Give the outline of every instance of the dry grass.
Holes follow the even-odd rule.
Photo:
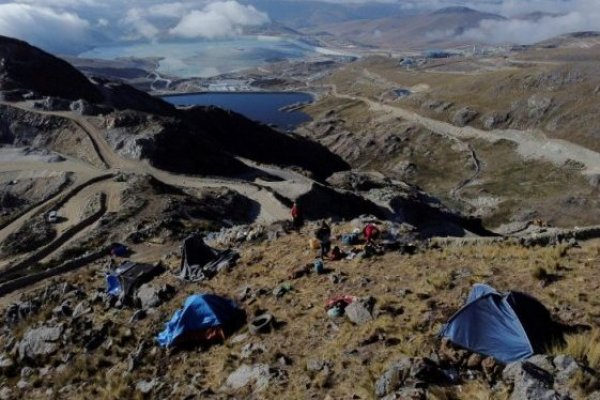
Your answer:
[[[98,324],[109,319],[119,328],[111,350],[98,350],[90,355],[75,347],[67,349],[76,353],[70,367],[59,376],[41,378],[40,387],[75,385],[67,392],[70,398],[89,398],[91,393],[102,399],[131,397],[136,382],[156,376],[170,385],[180,382],[175,396],[186,397],[190,389],[181,382],[189,383],[198,374],[196,391],[208,388],[218,392],[228,375],[241,364],[259,362],[277,366],[282,354],[293,362],[286,367],[289,379],[287,384],[273,385],[260,397],[299,399],[329,395],[335,399],[347,399],[356,394],[365,399],[372,398],[374,382],[388,366],[402,355],[428,356],[436,350],[439,327],[461,306],[473,282],[486,282],[501,290],[516,289],[534,294],[550,309],[558,312],[567,305],[574,311],[572,323],[593,323],[600,314],[600,304],[579,294],[597,291],[598,243],[565,252],[558,248],[541,248],[527,249],[512,245],[450,247],[409,256],[392,253],[366,260],[342,261],[326,265],[347,280],[337,284],[332,283],[327,275],[311,275],[292,281],[294,290],[278,299],[270,293],[280,283],[288,281],[289,269],[310,262],[314,257],[314,252],[305,248],[306,240],[312,229],[308,226],[301,234],[291,234],[269,244],[243,245],[241,262],[230,272],[221,274],[205,284],[182,284],[166,275],[157,279],[157,284],[168,283],[178,286],[178,295],[147,318],[132,326],[127,323],[134,310],[116,310],[106,313],[97,307]],[[240,344],[230,340],[206,350],[169,353],[156,349],[148,352],[138,369],[133,374],[126,374],[126,359],[141,339],[151,340],[190,293],[213,292],[233,298],[245,284],[255,291],[263,288],[266,294],[242,305],[250,316],[268,310],[283,325],[269,334],[249,337]],[[371,295],[376,299],[375,320],[363,326],[356,326],[345,320],[333,321],[327,317],[324,307],[325,300],[336,294]],[[482,382],[473,382],[459,387],[435,389],[431,394],[437,398],[504,398]],[[580,359],[587,355],[590,364],[599,365],[598,334],[592,336],[569,337],[567,349],[557,351],[569,353]],[[555,260],[570,269],[561,271],[564,278],[543,288],[531,274],[532,265],[540,261],[544,266]],[[90,272],[70,274],[66,280],[83,286],[89,291],[104,284],[91,267]],[[311,358],[331,361],[331,374],[309,373],[305,365]],[[248,343],[262,343],[268,350],[245,360],[241,358],[241,348]],[[334,226],[334,233],[338,235],[349,228]],[[379,337],[386,339],[368,344],[371,337]],[[176,258],[171,260],[173,267],[179,262]],[[248,333],[244,327],[239,333]],[[129,328],[131,336],[124,335]]]

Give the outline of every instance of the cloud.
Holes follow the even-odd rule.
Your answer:
[[[556,7],[546,8],[560,14],[543,16],[535,19],[512,18],[503,21],[497,20],[483,20],[477,28],[468,30],[462,35],[462,39],[498,44],[508,43],[531,44],[545,40],[562,34],[580,31],[600,31],[600,11],[596,0],[584,0],[558,1],[548,0],[547,3],[555,3]],[[531,5],[527,7],[520,6],[514,1],[505,1],[502,6],[506,13],[516,16],[539,10]],[[539,6],[539,1],[531,1]]]
[[[269,18],[267,14],[259,11],[251,5],[246,6],[234,1],[221,1],[208,4],[203,10],[195,10],[184,16],[175,27],[169,30],[170,35],[186,38],[211,38],[232,36],[242,34],[242,27],[253,26],[259,26],[269,22]]]
[[[51,8],[21,4],[9,3],[11,4],[0,4],[0,34],[25,40],[32,44],[54,52],[65,53],[71,53],[83,50],[86,42],[92,41],[89,22],[70,12],[55,11]]]

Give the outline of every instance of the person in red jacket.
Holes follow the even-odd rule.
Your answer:
[[[300,209],[297,203],[295,202],[294,202],[291,209],[292,222],[292,226],[296,229],[299,229],[303,224],[303,217]]]
[[[370,224],[367,224],[363,230],[363,234],[367,242],[367,243],[371,243],[373,239],[377,238],[380,232],[378,228],[373,224],[369,223]]]

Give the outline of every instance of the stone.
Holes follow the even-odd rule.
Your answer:
[[[476,369],[480,368],[483,358],[480,354],[474,353],[467,358],[466,364],[467,368]]]
[[[241,358],[245,359],[250,358],[256,355],[264,353],[267,351],[267,347],[262,344],[258,343],[249,343],[245,345],[244,345],[241,350]]]
[[[572,363],[576,363],[576,361],[572,356],[566,355],[558,355],[553,359],[553,363],[557,370],[560,371],[567,369]]]
[[[380,400],[426,400],[426,393],[424,389],[414,388],[401,388],[395,392],[384,397]]]
[[[322,370],[329,366],[330,365],[330,361],[318,359],[311,359],[307,361],[306,366],[307,371],[313,372],[317,372]]]
[[[92,312],[92,310],[89,306],[89,305],[90,304],[85,301],[81,301],[83,302],[78,303],[74,310],[73,309],[72,318],[79,318],[79,317]]]
[[[13,392],[9,387],[3,386],[5,387],[0,388],[0,400],[10,400],[14,398],[13,396]]]
[[[373,316],[372,316],[370,311],[363,305],[361,301],[355,301],[344,308],[345,314],[349,320],[358,325],[362,325],[367,323],[373,320]]]
[[[271,378],[271,370],[267,364],[259,364],[249,365],[245,364],[240,366],[237,370],[230,374],[227,379],[225,385],[226,388],[236,390],[252,385],[257,393],[264,390],[269,386]]]
[[[18,381],[16,387],[21,390],[26,390],[30,388],[31,386],[28,382],[22,379]]]
[[[538,354],[531,357],[526,360],[528,362],[550,373],[554,373],[555,368],[551,358],[550,356]]]
[[[377,381],[375,385],[375,392],[378,397],[382,397],[396,391],[404,382],[409,376],[412,363],[410,357],[406,357],[394,363]]]
[[[469,107],[464,107],[455,113],[452,119],[452,123],[460,127],[464,127],[474,120],[479,114],[477,111]]]
[[[551,373],[527,361],[522,362],[514,362],[507,365],[502,374],[502,379],[508,384],[512,385],[513,389],[510,400],[531,400],[554,399],[559,395],[553,390],[554,378]]]
[[[22,379],[26,379],[33,375],[35,371],[34,372],[33,368],[29,367],[26,366],[21,369],[21,371],[20,375]]]
[[[154,389],[157,385],[158,383],[156,379],[153,379],[149,381],[145,380],[138,381],[136,384],[136,390],[145,395],[146,394],[150,394]]]
[[[164,285],[160,287],[156,287],[150,284],[143,284],[138,290],[136,295],[142,309],[148,309],[158,307],[174,293],[174,288],[168,285]]]
[[[143,320],[146,316],[147,314],[145,310],[143,309],[139,309],[141,310],[136,310],[132,316],[129,320],[130,323],[132,323]]]
[[[54,354],[59,349],[61,336],[64,330],[62,325],[54,326],[55,327],[44,326],[27,331],[18,345],[19,360],[29,359],[33,360]]]
[[[1,371],[5,374],[11,371],[15,368],[15,363],[13,359],[9,356],[5,354],[1,354],[3,355],[0,355],[0,371]]]

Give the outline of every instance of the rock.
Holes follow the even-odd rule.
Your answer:
[[[28,359],[33,360],[54,354],[59,349],[61,336],[64,330],[62,325],[54,326],[55,327],[44,326],[27,331],[18,345],[18,352],[20,360]]]
[[[83,99],[79,99],[71,103],[69,107],[71,111],[73,111],[81,115],[85,116],[98,115],[102,110],[98,107],[90,103]]]
[[[317,372],[329,367],[331,364],[331,362],[327,360],[315,359],[311,359],[307,361],[306,367],[307,371],[313,372]]]
[[[267,349],[263,344],[257,343],[249,343],[242,347],[241,352],[241,358],[245,359],[250,358],[256,355],[264,353],[268,350]]]
[[[5,387],[0,388],[0,400],[10,400],[14,398],[13,396],[13,392],[9,387],[3,386]]]
[[[91,307],[89,307],[89,303],[87,301],[83,301],[79,303],[78,303],[72,313],[72,318],[78,318],[83,315],[91,313],[92,311]]]
[[[268,365],[264,364],[245,365],[245,364],[240,366],[237,370],[230,374],[227,379],[225,384],[226,388],[237,390],[252,385],[257,392],[265,390],[269,385],[271,378],[271,371]]]
[[[47,111],[66,111],[70,110],[70,102],[67,100],[55,97],[49,97],[45,97],[42,101],[38,101],[34,103],[34,108],[41,109]]]
[[[572,363],[576,363],[576,361],[572,356],[566,355],[558,355],[553,359],[553,363],[556,368],[558,371],[562,371],[568,368]]]
[[[482,370],[486,378],[490,382],[496,381],[496,377],[502,369],[502,368],[493,357],[487,357],[482,360],[481,365]]]
[[[476,369],[480,368],[483,358],[480,354],[474,353],[467,359],[467,360],[466,364],[467,368]]]
[[[29,389],[31,386],[28,382],[22,379],[18,381],[16,387],[17,385],[17,388],[23,391]]]
[[[34,370],[33,368],[29,367],[26,366],[21,369],[21,371],[20,375],[22,379],[26,379],[33,375],[35,371]]]
[[[458,126],[463,127],[467,125],[475,119],[479,114],[477,111],[469,107],[466,107],[461,109],[455,113],[452,119],[453,124]]]
[[[136,295],[142,309],[146,309],[153,308],[160,306],[164,301],[171,297],[174,292],[174,288],[168,285],[164,285],[158,288],[150,284],[143,284],[138,290]]]
[[[370,311],[361,300],[355,301],[348,305],[344,310],[346,315],[349,320],[358,325],[362,325],[367,323],[373,320],[373,317]]]
[[[0,355],[0,372],[1,372],[6,375],[13,371],[16,365],[13,359],[9,356],[5,354],[1,354],[3,355]]]
[[[395,391],[400,387],[409,376],[412,362],[409,357],[405,357],[392,365],[377,381],[375,387],[375,392],[378,397],[382,397]]]
[[[504,370],[501,378],[508,384],[512,385],[513,389],[510,400],[531,400],[552,399],[557,398],[557,394],[553,389],[554,379],[551,373],[527,361],[517,362],[508,364]]]
[[[508,121],[510,116],[509,113],[502,113],[494,112],[484,116],[481,120],[484,128],[489,130],[496,129],[500,125],[505,123]]]
[[[136,390],[140,392],[145,395],[151,393],[157,385],[158,383],[156,379],[153,379],[149,381],[144,380],[138,381],[136,385]]]
[[[550,356],[538,354],[531,357],[526,360],[528,362],[550,373],[554,373],[555,368],[553,364],[552,359]]]
[[[143,320],[146,316],[147,314],[145,310],[143,309],[139,309],[141,310],[136,310],[132,316],[129,321],[129,323],[132,323]]]
[[[416,388],[401,388],[395,392],[384,397],[380,400],[423,400],[427,399],[425,390]]]
[[[545,115],[552,104],[552,98],[536,94],[530,97],[527,101],[528,115],[530,119],[538,119]]]

